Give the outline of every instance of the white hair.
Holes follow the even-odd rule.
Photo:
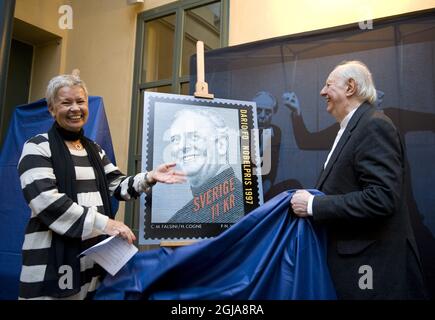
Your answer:
[[[335,69],[339,74],[344,82],[348,81],[349,79],[353,79],[356,84],[356,93],[357,97],[374,105],[377,97],[376,89],[372,77],[372,75],[367,66],[363,63],[359,61],[354,60],[352,61],[344,61],[338,65],[337,65]]]
[[[82,88],[85,94],[86,98],[88,98],[88,92],[85,84],[78,75],[66,74],[62,74],[64,75],[59,75],[52,78],[49,82],[46,91],[46,98],[48,106],[53,106],[59,90],[64,87],[69,87],[78,86]]]

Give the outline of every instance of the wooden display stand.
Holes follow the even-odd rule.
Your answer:
[[[197,98],[214,99],[214,94],[208,93],[208,85],[205,81],[204,55],[204,43],[201,41],[197,41],[197,83],[196,81],[194,96]],[[189,245],[198,242],[195,240],[187,240],[183,241],[164,241],[160,242],[160,247],[177,247]]]
[[[196,98],[200,98],[213,99],[214,95],[208,92],[208,85],[205,81],[204,55],[204,43],[201,41],[197,41],[197,81],[195,87],[195,91],[194,95]]]

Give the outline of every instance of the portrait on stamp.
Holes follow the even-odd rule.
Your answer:
[[[224,231],[262,203],[261,177],[258,162],[258,142],[255,104],[251,102],[219,99],[208,100],[179,95],[146,92],[144,99],[144,112],[142,158],[142,170],[149,170],[156,164],[164,162],[176,162],[177,169],[186,173],[186,183],[178,185],[156,185],[149,194],[143,195],[141,199],[140,230],[140,244],[150,244],[162,241],[197,239],[213,237]]]

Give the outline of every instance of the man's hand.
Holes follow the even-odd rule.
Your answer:
[[[304,190],[299,190],[294,193],[294,194],[291,200],[291,203],[293,211],[298,217],[307,217],[309,216],[307,210],[308,202],[309,198],[311,195],[308,191]]]
[[[166,163],[159,166],[153,170],[148,172],[147,177],[147,183],[152,184],[158,182],[170,184],[178,183],[182,183],[186,181],[186,174],[183,172],[175,170],[176,162],[172,163]]]
[[[109,219],[104,230],[105,233],[111,236],[119,236],[125,239],[130,244],[132,244],[136,239],[135,235],[134,234],[129,227],[122,222],[116,220],[110,219]]]
[[[290,109],[293,112],[297,113],[297,115],[300,115],[301,111],[300,110],[300,106],[299,101],[295,93],[293,92],[285,92],[282,96],[283,101],[284,105]]]

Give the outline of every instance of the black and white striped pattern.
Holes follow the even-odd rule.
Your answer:
[[[23,194],[31,209],[31,217],[26,230],[22,251],[23,255],[23,264],[20,279],[20,299],[48,299],[52,298],[41,294],[45,279],[59,277],[59,274],[47,274],[53,271],[47,266],[49,253],[52,248],[52,235],[56,233],[65,237],[81,239],[84,249],[94,244],[97,237],[103,234],[104,229],[109,218],[104,212],[101,195],[97,188],[94,170],[91,166],[85,150],[76,151],[70,150],[76,174],[77,203],[73,202],[66,194],[59,193],[53,171],[48,134],[40,134],[28,140],[24,145],[18,168]],[[120,200],[128,200],[136,198],[144,191],[149,189],[145,181],[145,173],[140,173],[135,176],[127,177],[120,172],[118,168],[111,163],[102,149],[98,147],[106,176],[108,180],[110,193]],[[85,256],[80,258],[81,291],[69,299],[83,299],[98,287],[101,269]]]

